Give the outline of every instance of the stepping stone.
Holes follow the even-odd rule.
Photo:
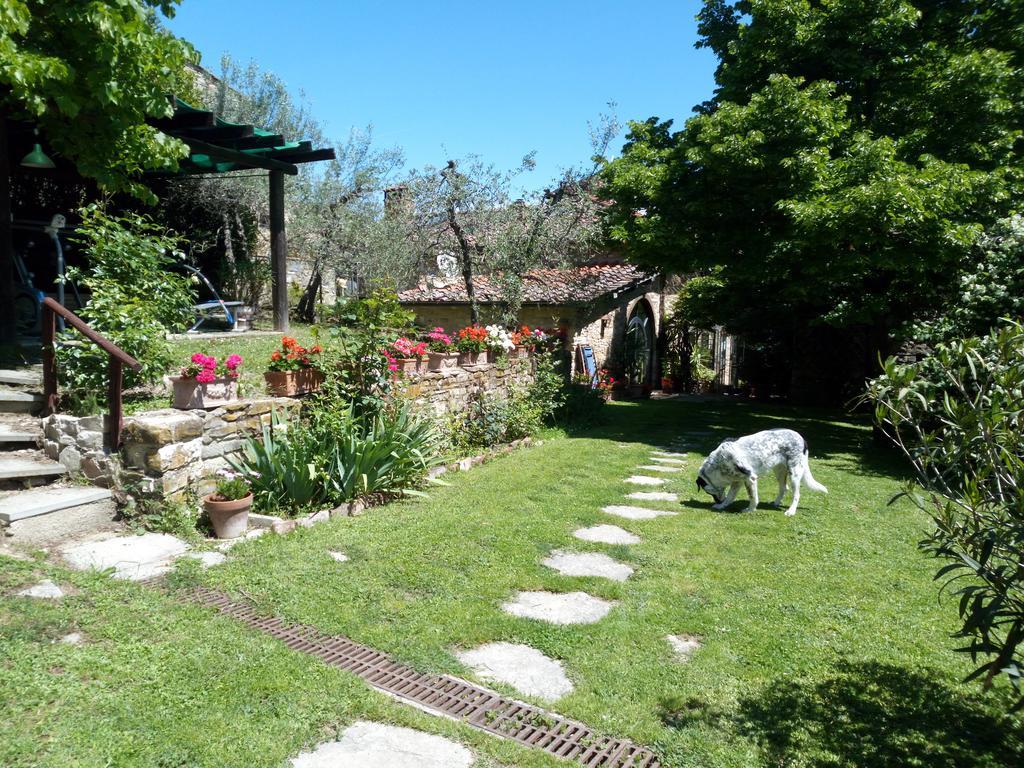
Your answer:
[[[21,590],[14,594],[18,596],[40,599],[59,599],[65,596],[64,591],[56,584],[50,580],[44,580],[39,583]]]
[[[642,465],[637,468],[639,469],[649,471],[667,473],[674,473],[681,472],[683,468],[675,466],[653,465]]]
[[[678,496],[676,493],[668,492],[632,492],[627,494],[627,498],[646,501],[655,501],[678,502]]]
[[[484,680],[508,684],[524,695],[532,696],[551,703],[573,691],[574,686],[565,674],[562,663],[550,658],[530,646],[503,642],[496,642],[483,645],[473,650],[456,653],[457,658]]]
[[[540,620],[562,625],[595,623],[604,617],[617,603],[603,600],[583,592],[557,593],[539,592],[519,592],[513,600],[501,605],[504,611],[515,616]]]
[[[364,721],[357,721],[342,732],[338,740],[323,743],[310,752],[301,753],[290,761],[292,768],[397,768],[468,768],[474,761],[474,755],[463,746],[446,738],[407,728]]]
[[[680,459],[657,456],[652,456],[651,461],[664,465],[678,466],[682,466],[686,464],[686,462]]]
[[[7,523],[64,509],[109,499],[113,495],[109,489],[84,486],[58,487],[43,486],[39,488],[18,492],[0,499],[0,521]]]
[[[663,451],[655,451],[651,454],[656,457],[660,457],[670,459],[675,458],[677,459],[686,457],[689,454],[683,453]]]
[[[653,519],[662,516],[673,516],[678,514],[676,511],[658,510],[626,505],[610,505],[602,508],[603,512],[620,517],[633,520],[644,520]]]
[[[6,455],[0,456],[0,479],[17,479],[43,477],[54,477],[67,474],[67,470],[63,465],[38,456],[33,453],[29,455]]]
[[[701,647],[700,639],[696,636],[683,634],[685,635],[668,635],[666,639],[671,647],[678,661],[688,661],[690,657],[695,651]]]
[[[188,551],[188,543],[168,534],[148,533],[140,536],[127,535],[69,545],[61,550],[61,554],[70,567],[77,570],[104,570],[114,568],[113,578],[138,581],[168,572],[174,559]]]
[[[201,552],[188,553],[183,556],[186,558],[199,560],[203,568],[206,568],[224,563],[227,559],[226,555],[218,551],[205,551]]]
[[[666,482],[665,479],[639,475],[633,475],[625,479],[625,482],[637,485],[644,485],[648,486],[661,485]]]
[[[628,565],[617,561],[605,554],[592,552],[580,553],[561,550],[553,550],[549,557],[543,559],[542,564],[568,576],[593,576],[606,578],[616,581],[625,581],[633,574],[634,569]]]
[[[335,560],[339,562],[345,562],[349,561],[349,557],[345,554],[341,552],[335,551],[329,551],[328,554]]]
[[[265,534],[272,529],[268,528],[255,528],[247,531],[243,536],[232,539],[225,540],[217,544],[218,550],[224,552],[229,550],[241,542],[257,538]]]
[[[580,540],[591,542],[611,544],[634,544],[639,543],[641,538],[615,525],[602,524],[575,531],[573,535]]]
[[[70,645],[80,645],[84,643],[84,636],[78,632],[74,632],[65,635],[60,638],[59,642]]]

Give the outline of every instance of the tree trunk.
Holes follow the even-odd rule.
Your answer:
[[[462,255],[462,272],[470,308],[470,318],[472,324],[479,324],[479,310],[477,305],[473,278],[472,247],[468,241],[464,231],[458,221],[454,203],[449,203],[448,208],[448,218],[449,224],[459,244]]]
[[[296,307],[296,315],[304,322],[311,323],[315,321],[317,298],[319,296],[322,283],[322,270],[319,264],[316,264],[301,298]]]

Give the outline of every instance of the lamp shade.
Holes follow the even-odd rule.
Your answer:
[[[39,143],[35,143],[32,151],[27,154],[21,161],[20,165],[24,167],[43,169],[52,169],[56,167],[54,161],[43,152]]]

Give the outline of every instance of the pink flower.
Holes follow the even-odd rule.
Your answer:
[[[196,381],[200,383],[210,383],[216,381],[216,376],[212,369],[206,368],[204,370],[196,375]]]
[[[238,366],[242,364],[243,359],[240,355],[236,354],[232,354],[226,359],[225,363],[225,367],[229,370],[235,370]]]

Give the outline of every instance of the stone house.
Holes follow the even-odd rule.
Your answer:
[[[518,320],[531,327],[560,328],[564,336],[567,351],[572,352],[573,370],[579,366],[578,347],[588,344],[593,350],[598,365],[627,376],[630,383],[657,386],[664,322],[674,299],[674,292],[667,290],[663,276],[617,260],[606,260],[573,267],[536,269],[523,275],[523,300]],[[400,292],[399,299],[405,307],[415,312],[418,324],[425,328],[442,327],[452,332],[470,323],[470,304],[462,278],[426,277],[416,287]],[[481,275],[474,278],[474,289],[483,323],[499,314],[502,294],[499,284],[489,276]]]

